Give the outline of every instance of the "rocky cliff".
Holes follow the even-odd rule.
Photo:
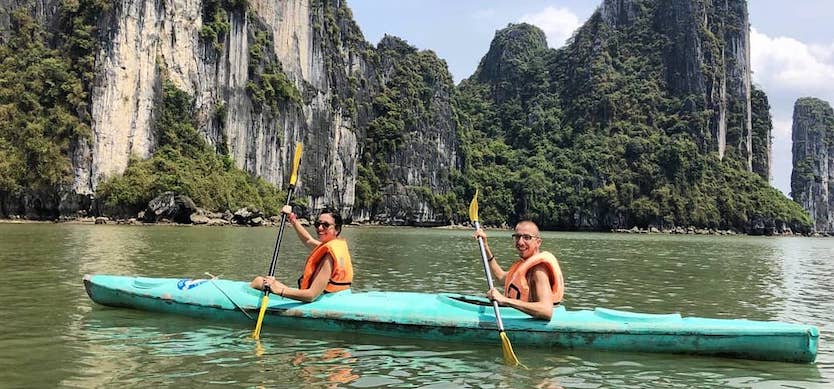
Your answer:
[[[90,88],[90,125],[93,137],[78,142],[71,147],[72,184],[63,190],[58,204],[62,214],[73,214],[78,208],[89,208],[99,183],[124,171],[132,157],[147,158],[155,152],[156,142],[153,127],[163,79],[194,97],[195,125],[211,145],[229,155],[237,167],[281,187],[286,184],[292,147],[299,141],[305,145],[297,192],[311,211],[332,205],[361,220],[402,209],[402,203],[387,201],[370,208],[356,208],[355,188],[368,125],[379,113],[372,104],[373,97],[386,89],[387,75],[400,59],[377,54],[375,48],[365,41],[344,1],[338,0],[217,0],[117,1],[96,17],[98,46],[95,56],[95,77]],[[409,140],[396,152],[383,157],[397,163],[387,180],[386,197],[395,198],[417,185],[433,194],[449,190],[448,168],[456,166],[456,140],[449,101],[454,87],[444,63],[438,59],[441,82],[430,86],[423,117],[407,117]],[[50,27],[61,15],[56,2],[42,1],[4,2],[0,12],[0,33],[9,34],[6,15],[23,8]],[[430,195],[408,201],[408,205],[423,209],[420,219],[432,218]],[[25,199],[7,208],[30,208]]]
[[[791,191],[793,199],[809,212],[814,222],[814,227],[817,232],[834,232],[834,111],[829,103],[815,98],[801,98],[796,101],[793,114],[792,137],[793,170],[791,177]]]
[[[453,99],[455,88],[445,62],[430,51],[419,51],[403,40],[386,35],[375,48],[379,59],[378,69],[382,86],[374,98],[372,106],[373,120],[369,123],[360,161],[362,169],[358,186],[362,189],[358,201],[363,214],[359,218],[391,224],[448,224],[452,218],[452,212],[444,203],[444,195],[452,192],[452,174],[459,169],[458,148],[459,144]]]
[[[466,173],[484,188],[484,214],[509,214],[532,219],[549,228],[604,230],[624,226],[654,226],[659,228],[698,225],[769,234],[808,229],[808,220],[800,208],[768,185],[771,125],[766,95],[750,84],[749,23],[745,1],[724,2],[679,0],[606,0],[561,49],[547,49],[539,28],[525,24],[511,25],[497,32],[488,53],[484,56],[475,74],[459,85],[472,128],[464,128],[467,166],[472,163],[473,170]]]
[[[344,11],[340,2],[295,0],[283,1],[248,1],[249,9],[241,5],[224,7],[196,1],[150,1],[120,2],[103,18],[99,27],[104,44],[97,56],[97,78],[92,93],[93,139],[89,155],[74,159],[77,192],[92,192],[101,180],[124,171],[131,154],[145,159],[153,150],[154,142],[151,125],[161,77],[169,79],[181,89],[194,96],[199,128],[212,144],[224,143],[237,166],[282,187],[288,172],[288,161],[296,140],[305,144],[300,190],[314,208],[326,203],[348,207],[352,204],[358,132],[355,120],[348,116],[339,99],[339,81],[365,68],[364,47],[353,42],[335,48],[326,28],[343,28],[346,41],[359,32],[352,20],[334,19]],[[276,103],[253,101],[253,85],[257,87],[263,74],[277,70],[305,97],[302,104],[278,98]],[[225,30],[206,40],[205,28],[212,24],[225,25]]]
[[[749,19],[746,1],[672,0],[657,2],[653,17],[657,32],[669,38],[663,50],[663,58],[666,80],[672,93],[692,103],[689,109],[710,112],[701,135],[711,149],[716,150],[722,159],[729,150],[748,170],[752,171],[752,154],[751,87]],[[634,9],[651,10],[646,1],[632,0],[606,0],[604,9],[613,9],[612,13],[629,11],[634,15]],[[628,19],[628,15],[616,16],[607,17],[616,20]],[[640,4],[612,6],[619,3],[636,3]]]
[[[9,0],[0,2],[0,44],[8,40],[9,34],[13,33],[11,22],[13,13],[19,10],[23,10],[43,25],[50,25],[56,22],[56,15],[58,11],[59,0]]]
[[[455,88],[443,60],[396,37],[386,37],[375,47],[364,40],[344,0],[184,0],[103,2],[96,0],[61,1],[3,2],[0,20],[22,8],[54,32],[47,41],[57,49],[0,63],[0,71],[37,77],[43,69],[61,70],[71,82],[44,89],[60,99],[38,99],[38,116],[75,119],[61,128],[28,114],[27,102],[12,99],[14,124],[0,123],[0,152],[13,158],[10,167],[28,163],[51,173],[42,181],[0,167],[0,214],[70,214],[79,209],[95,211],[96,193],[136,206],[148,192],[189,190],[169,171],[191,170],[174,144],[180,129],[199,150],[188,161],[211,155],[213,162],[199,165],[234,171],[229,177],[248,177],[235,167],[284,187],[292,148],[298,140],[305,146],[297,194],[309,213],[331,204],[354,220],[429,225],[465,220],[465,204],[477,188],[482,189],[482,220],[495,225],[530,217],[546,228],[601,230],[634,226],[667,228],[692,226],[768,232],[806,231],[811,222],[799,206],[768,186],[771,123],[767,111],[767,97],[750,86],[748,18],[745,1],[606,0],[562,49],[549,49],[543,31],[529,24],[513,24],[498,32],[475,74]],[[54,142],[58,147],[34,149],[18,135],[21,127],[31,128],[41,143]],[[209,173],[198,183],[221,181],[230,192],[243,192],[236,178],[213,180]],[[30,90],[39,84],[15,83],[10,90]],[[181,160],[175,165],[168,164],[166,149]],[[44,159],[26,158],[44,149]],[[203,192],[226,194],[212,186]],[[26,126],[30,119],[40,120],[39,126]]]
[[[753,135],[751,141],[751,150],[753,154],[751,159],[752,167],[752,171],[760,176],[766,182],[770,182],[771,177],[772,153],[772,133],[773,129],[772,118],[770,114],[770,106],[768,98],[764,91],[758,89],[754,86],[751,93],[752,125]]]

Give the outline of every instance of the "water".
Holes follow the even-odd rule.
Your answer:
[[[685,316],[791,321],[817,325],[821,331],[819,355],[815,364],[796,364],[657,354],[607,352],[588,350],[552,350],[515,346],[515,353],[530,370],[502,366],[500,345],[476,345],[269,328],[262,330],[263,355],[258,355],[249,336],[252,326],[99,306],[88,300],[81,281],[83,274],[100,273],[168,277],[203,277],[208,273],[231,279],[248,280],[267,271],[277,230],[273,228],[146,227],[37,224],[0,224],[0,319],[0,386],[9,388],[64,387],[477,387],[597,388],[602,387],[700,387],[821,388],[834,386],[834,290],[829,284],[834,273],[834,238],[681,236],[566,233],[543,233],[544,246],[559,257],[568,286],[565,303],[570,310],[603,307],[655,313],[679,312]],[[350,241],[357,278],[353,286],[356,291],[389,290],[483,294],[486,286],[476,243],[468,230],[349,227],[343,233]],[[278,278],[292,285],[301,269],[305,250],[292,233],[286,235],[279,254]],[[490,243],[500,263],[506,267],[514,256],[508,231],[490,231]]]

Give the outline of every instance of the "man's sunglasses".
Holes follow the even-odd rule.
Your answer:
[[[327,222],[323,222],[317,221],[312,224],[316,227],[315,228],[323,227],[324,229],[328,229],[329,227],[333,225],[333,224]]]
[[[530,241],[534,238],[538,238],[538,236],[537,235],[523,234],[512,234],[512,238],[516,241],[522,239],[526,241]]]

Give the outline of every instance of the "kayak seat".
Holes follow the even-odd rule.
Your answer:
[[[447,293],[440,293],[445,297],[465,303],[480,306],[492,306],[491,301],[485,298],[480,297],[463,295]]]

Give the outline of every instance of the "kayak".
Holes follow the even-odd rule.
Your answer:
[[[512,345],[557,349],[585,348],[616,351],[669,353],[806,363],[813,362],[817,353],[819,330],[814,326],[782,322],[684,317],[679,314],[658,314],[638,313],[602,308],[590,310],[570,310],[558,305],[550,321],[537,320],[515,309],[502,307],[499,312]],[[347,332],[386,336],[460,342],[497,343],[499,338],[492,305],[486,298],[450,293],[378,292],[355,293],[349,290],[325,295],[308,304],[271,294],[263,323],[264,327]],[[97,304],[227,321],[253,321],[257,319],[262,292],[251,288],[247,282],[219,279],[155,278],[109,275],[85,275],[83,281],[88,295]]]

